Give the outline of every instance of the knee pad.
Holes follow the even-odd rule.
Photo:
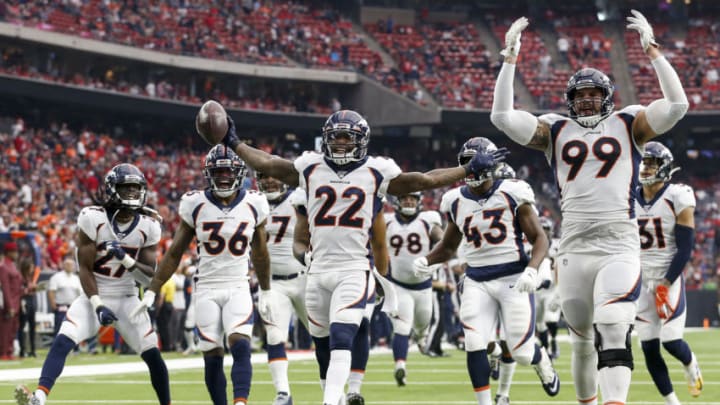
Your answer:
[[[594,324],[595,336],[595,347],[598,353],[598,370],[607,367],[623,366],[633,370],[634,368],[633,357],[631,349],[631,333],[634,325],[616,324],[611,325],[607,324]],[[624,330],[624,337],[622,332]]]
[[[330,350],[351,350],[353,341],[358,329],[358,325],[343,323],[334,323],[330,325]]]

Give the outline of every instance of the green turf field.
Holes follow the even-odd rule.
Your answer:
[[[396,386],[393,376],[393,362],[390,354],[371,354],[363,389],[366,404],[474,404],[475,400],[466,370],[464,352],[450,350],[451,358],[430,358],[413,351],[408,357],[408,386],[400,388]],[[94,377],[62,377],[54,388],[49,404],[155,404],[155,397],[145,373],[119,374]],[[680,363],[666,356],[677,394],[683,404],[720,405],[720,329],[687,331],[686,338],[698,357],[705,381],[704,393],[698,398],[691,398],[688,393]],[[517,366],[510,400],[514,404],[576,404],[570,377],[569,345],[561,342],[561,356],[555,363],[561,375],[561,392],[556,398],[550,398],[545,395],[532,368]],[[322,399],[314,360],[290,362],[290,380],[295,405],[320,404]],[[209,404],[202,368],[186,370],[171,370],[171,389],[174,404]],[[628,401],[632,404],[663,404],[645,368],[636,338],[633,342],[637,364]],[[266,364],[255,364],[250,400],[251,404],[271,404],[274,394],[269,372]],[[67,365],[90,365],[115,362],[138,362],[138,356],[122,356],[109,354],[94,356],[85,355],[71,356]],[[0,373],[13,368],[19,374],[21,369],[41,366],[43,361],[39,358],[0,363]],[[0,385],[0,404],[14,404],[12,393],[17,381],[1,380]],[[37,378],[21,381],[34,388]],[[168,354],[166,358],[182,358],[175,354]],[[491,381],[493,392],[496,385]]]

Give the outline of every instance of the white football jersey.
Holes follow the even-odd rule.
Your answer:
[[[421,211],[407,222],[398,213],[386,213],[384,217],[387,228],[386,233],[390,262],[390,274],[391,278],[405,284],[417,284],[427,280],[416,277],[413,273],[413,262],[415,258],[427,255],[430,251],[431,245],[430,232],[434,226],[442,227],[442,219],[437,211]]]
[[[229,288],[233,286],[246,284],[248,279],[248,265],[250,246],[256,227],[266,220],[269,210],[267,199],[261,193],[251,190],[241,190],[234,201],[228,206],[222,205],[209,190],[187,192],[181,199],[179,207],[179,215],[195,232],[198,244],[199,262],[195,278],[197,287],[216,287]]]
[[[546,151],[546,157],[553,170],[561,195],[561,208],[564,221],[609,221],[635,218],[634,191],[638,184],[639,165],[643,152],[642,148],[637,146],[631,134],[632,124],[638,112],[644,110],[644,106],[634,105],[613,113],[594,128],[585,128],[570,118],[556,114],[545,114],[538,118],[551,127],[551,138],[549,147]]]
[[[312,257],[310,273],[363,269],[370,270],[373,266],[371,250],[369,245],[370,229],[375,218],[381,211],[383,206],[382,199],[385,195],[389,182],[403,172],[392,159],[380,157],[368,157],[359,162],[340,167],[326,161],[324,155],[314,152],[306,152],[294,161],[294,165],[299,175],[300,188],[306,190],[308,222],[311,235]]]
[[[300,189],[294,189],[285,194],[279,201],[269,202],[270,209],[267,222],[265,227],[268,235],[268,239],[267,246],[271,260],[271,271],[273,275],[286,275],[295,274],[304,271],[305,267],[294,258],[293,253],[293,240],[294,230],[296,222],[296,213],[292,201],[298,199],[292,195],[298,194],[303,195],[304,191]]]
[[[466,185],[447,191],[442,197],[441,210],[464,234],[460,245],[468,264],[467,275],[477,281],[489,280],[523,271],[528,261],[528,257],[523,247],[523,236],[517,216],[517,209],[524,204],[534,204],[534,194],[530,186],[522,180],[497,180],[486,194],[479,196],[472,194]]]
[[[98,248],[95,259],[93,270],[97,284],[99,295],[104,296],[115,296],[136,295],[135,279],[121,264],[119,260],[100,248],[105,242],[117,240],[128,254],[136,260],[140,250],[145,247],[157,245],[161,237],[161,227],[159,222],[151,217],[138,213],[133,221],[126,227],[112,223],[106,210],[100,206],[89,206],[82,209],[78,217],[77,223],[80,230],[93,240]]]
[[[641,265],[643,272],[643,277],[660,278],[664,276],[677,250],[674,233],[677,215],[688,207],[696,207],[696,202],[693,189],[689,186],[682,184],[672,184],[668,183],[659,191],[651,201],[645,201],[641,188],[638,189],[637,202],[638,223],[641,243]]]

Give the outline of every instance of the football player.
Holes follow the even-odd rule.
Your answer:
[[[636,325],[647,368],[657,388],[668,405],[680,405],[679,401],[673,389],[667,366],[661,354],[660,345],[683,364],[689,390],[693,397],[699,396],[703,387],[703,381],[696,357],[683,337],[686,315],[686,299],[682,272],[691,255],[694,244],[694,210],[696,203],[693,189],[688,185],[668,183],[679,168],[673,166],[673,157],[669,149],[660,143],[652,141],[646,144],[640,169],[640,180],[641,186],[638,190],[636,204],[641,244],[642,288],[640,292]]]
[[[552,359],[558,358],[557,340],[556,342],[558,324],[561,313],[557,300],[557,295],[555,277],[555,261],[557,256],[558,240],[553,237],[554,225],[552,218],[548,217],[540,217],[540,223],[550,242],[550,246],[547,255],[542,262],[538,271],[540,282],[536,295],[536,328],[538,333],[538,337],[543,347],[545,347]]]
[[[256,172],[258,190],[268,199],[270,209],[266,229],[268,236],[268,249],[271,259],[271,288],[274,292],[275,304],[274,322],[266,324],[268,361],[273,383],[277,394],[272,405],[284,405],[293,404],[288,377],[288,362],[285,348],[288,338],[289,325],[293,310],[301,323],[308,327],[305,303],[306,267],[293,258],[293,237],[296,220],[296,214],[292,201],[300,197],[294,194],[302,194],[302,190],[290,188],[275,178]]]
[[[469,174],[484,170],[488,162],[473,160],[461,167],[438,169],[425,173],[403,173],[392,159],[367,156],[370,137],[370,128],[366,120],[355,111],[343,110],[331,114],[322,128],[322,153],[306,152],[294,161],[283,159],[242,143],[237,136],[233,121],[228,117],[229,129],[222,142],[234,150],[252,168],[280,180],[292,187],[299,186],[306,191],[308,218],[311,238],[312,258],[308,274],[306,300],[310,333],[314,338],[319,358],[330,357],[323,402],[330,405],[336,405],[340,400],[350,372],[352,342],[364,315],[368,288],[368,274],[374,267],[368,256],[368,243],[371,228],[382,206],[381,201],[386,194],[401,195],[414,191],[447,186]]]
[[[273,323],[272,311],[273,299],[270,288],[270,274],[265,225],[269,210],[267,199],[258,192],[240,188],[248,170],[243,161],[230,149],[223,145],[217,145],[210,150],[204,161],[204,174],[209,187],[203,191],[189,191],[182,196],[179,206],[180,224],[141,303],[133,313],[142,314],[152,305],[159,290],[174,272],[193,238],[197,238],[200,261],[196,275],[192,301],[195,306],[196,326],[200,337],[198,348],[203,352],[205,371],[205,382],[213,404],[223,405],[227,403],[226,387],[227,383],[223,367],[225,334],[233,361],[231,372],[234,403],[246,404],[249,396],[252,371],[251,360],[251,336],[253,324],[253,304],[248,275],[249,260],[251,260],[260,287],[258,309],[266,323]]]
[[[432,265],[449,260],[462,243],[467,266],[461,299],[460,316],[464,328],[468,370],[478,404],[491,405],[491,394],[489,388],[490,368],[487,355],[487,346],[495,337],[495,321],[500,313],[505,340],[513,358],[522,365],[533,365],[547,394],[553,396],[558,395],[560,382],[546,351],[534,343],[534,312],[533,293],[537,286],[537,269],[547,251],[548,241],[539,223],[534,205],[534,193],[527,183],[520,180],[492,179],[493,166],[486,171],[466,178],[465,185],[446,192],[441,199],[441,211],[448,218],[448,224],[442,239],[428,255],[416,259],[413,266],[417,275],[430,274]],[[488,138],[477,137],[465,142],[457,156],[461,166],[474,157],[481,156],[481,160],[492,161],[501,151]],[[528,258],[523,247],[523,234],[532,245],[532,255]]]
[[[64,367],[67,355],[81,342],[96,335],[100,326],[113,325],[130,347],[141,356],[148,367],[152,384],[161,405],[169,405],[171,401],[167,368],[158,348],[157,335],[153,329],[149,315],[133,316],[132,311],[140,302],[135,282],[147,285],[155,272],[157,246],[161,236],[161,226],[158,220],[146,210],[145,204],[147,189],[147,179],[136,166],[129,164],[119,164],[111,169],[104,178],[105,199],[99,204],[82,208],[77,220],[76,251],[80,280],[84,294],[74,300],[44,362],[37,389],[32,393],[22,386],[17,388],[16,398],[21,405],[43,405]]]
[[[395,212],[384,215],[387,228],[387,241],[390,257],[390,278],[394,284],[398,299],[398,315],[391,319],[393,326],[392,350],[395,363],[394,376],[398,386],[404,386],[406,382],[406,363],[410,335],[413,330],[418,342],[424,342],[428,334],[428,329],[433,312],[432,277],[428,276],[420,277],[415,276],[412,265],[414,259],[427,254],[432,246],[442,238],[442,219],[436,211],[423,211],[422,206],[422,193],[415,192],[390,198]]]
[[[513,79],[520,46],[521,34],[529,22],[524,16],[512,24],[505,36],[504,61],[496,83],[491,116],[492,123],[517,143],[544,152],[554,172],[561,193],[562,233],[557,262],[558,289],[563,313],[570,329],[572,348],[572,371],[578,404],[596,405],[598,384],[604,403],[626,403],[633,365],[630,335],[636,312],[636,301],[641,286],[640,269],[640,246],[634,201],[642,148],[649,140],[669,130],[685,115],[689,104],[677,74],[660,51],[654,39],[653,29],[641,13],[633,10],[627,28],[639,32],[642,47],[655,69],[663,96],[648,106],[636,105],[614,111],[613,84],[605,74],[596,69],[584,68],[570,76],[565,93],[569,115],[547,114],[538,117],[513,107]]]

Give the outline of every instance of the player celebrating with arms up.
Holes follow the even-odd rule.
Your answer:
[[[634,366],[630,342],[630,335],[636,312],[635,302],[640,290],[640,244],[635,213],[635,190],[643,145],[653,138],[671,129],[684,115],[688,108],[688,101],[676,72],[658,49],[651,26],[642,14],[633,9],[628,28],[639,32],[642,47],[655,69],[664,98],[655,101],[646,107],[634,104],[614,113],[613,86],[606,74],[591,68],[581,69],[569,79],[565,95],[570,117],[547,113],[539,118],[527,112],[513,109],[513,79],[520,46],[521,33],[528,25],[527,19],[523,17],[515,21],[506,34],[506,47],[502,52],[505,58],[496,83],[491,118],[492,123],[517,143],[544,152],[555,174],[561,192],[562,232],[557,261],[558,288],[562,309],[570,329],[572,348],[572,371],[578,404],[596,405],[598,383],[605,403],[625,404]]]

